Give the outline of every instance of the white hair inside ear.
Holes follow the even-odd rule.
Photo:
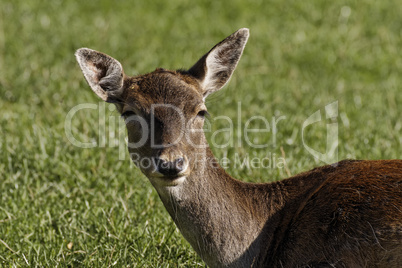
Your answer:
[[[114,97],[121,94],[124,80],[124,73],[120,62],[109,56],[100,52],[86,48],[80,48],[75,54],[77,60],[80,66],[86,80],[91,88],[103,101],[108,101],[112,95]]]
[[[220,89],[225,85],[226,85],[233,73],[240,59],[249,36],[249,30],[246,28],[242,28],[237,31],[216,45],[195,64],[189,69],[189,73],[199,80],[203,91],[204,99],[210,94]]]

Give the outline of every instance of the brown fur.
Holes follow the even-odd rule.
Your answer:
[[[80,49],[76,55],[85,76],[93,91],[105,101],[114,102],[126,118],[129,142],[138,142],[144,133],[148,133],[146,144],[138,147],[129,147],[130,154],[139,154],[142,159],[161,159],[172,166],[180,159],[189,165],[183,170],[173,170],[170,176],[163,175],[158,167],[139,167],[153,184],[166,208],[183,235],[206,263],[213,267],[402,267],[402,160],[355,161],[347,160],[331,165],[323,166],[278,182],[262,184],[245,183],[234,179],[219,166],[207,144],[204,133],[192,129],[201,130],[203,126],[204,100],[207,95],[219,89],[226,84],[239,60],[248,37],[248,30],[241,29],[217,45],[205,55],[188,71],[171,71],[159,68],[151,73],[135,77],[125,76],[119,62],[104,54],[88,49]],[[128,113],[136,115],[149,123],[154,119],[153,128],[129,120]],[[182,118],[168,107],[176,107],[182,114]],[[153,146],[150,140],[153,135],[159,147]],[[163,104],[171,106],[153,108],[154,104]],[[187,138],[175,141],[180,134]],[[179,120],[184,120],[185,125],[179,124]],[[195,145],[207,145],[202,148]]]

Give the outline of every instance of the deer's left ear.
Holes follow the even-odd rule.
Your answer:
[[[242,28],[237,31],[219,43],[215,46],[197,62],[194,66],[189,69],[189,73],[200,81],[204,97],[222,88],[227,83],[236,67],[241,56],[249,36],[249,30],[246,28]]]
[[[91,49],[85,48],[80,48],[75,54],[76,58],[89,85],[94,92],[103,100],[107,102],[114,102],[118,99],[122,92],[124,79],[125,76],[121,64],[113,58],[107,55]]]

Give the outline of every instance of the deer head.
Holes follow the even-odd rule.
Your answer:
[[[248,29],[244,28],[234,33],[215,46],[195,63],[189,70],[182,70],[172,71],[160,68],[148,74],[130,77],[125,74],[121,65],[117,60],[105,54],[86,48],[79,49],[76,53],[77,60],[90,87],[104,101],[116,104],[117,108],[126,122],[129,143],[128,148],[132,159],[153,184],[170,186],[180,184],[198,167],[203,166],[202,162],[206,153],[207,143],[202,129],[207,111],[205,104],[205,100],[208,95],[222,88],[229,80],[241,56],[249,35]]]

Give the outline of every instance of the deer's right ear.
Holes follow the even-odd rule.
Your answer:
[[[246,28],[242,28],[237,31],[219,43],[200,59],[194,66],[189,69],[188,73],[199,80],[203,91],[204,98],[210,94],[222,88],[227,83],[236,67],[238,62],[240,59],[249,36],[249,30]]]
[[[81,48],[76,51],[75,56],[89,85],[96,94],[103,100],[109,102],[114,102],[115,99],[118,99],[122,91],[124,79],[124,73],[120,62],[109,56],[100,52],[86,48]]]

